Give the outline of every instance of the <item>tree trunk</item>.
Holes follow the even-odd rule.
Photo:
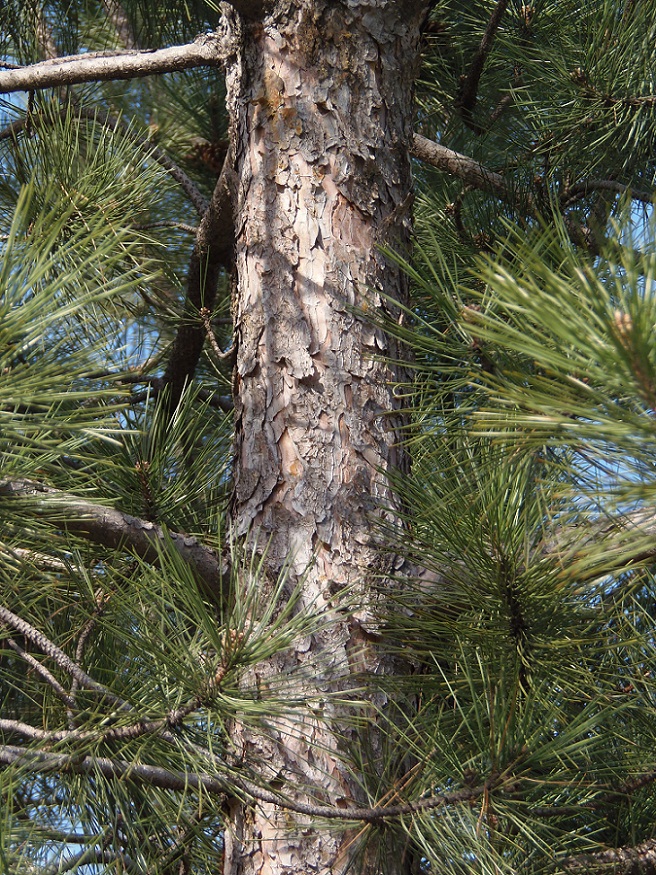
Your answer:
[[[403,463],[398,446],[398,404],[392,387],[401,375],[379,357],[398,355],[382,331],[367,322],[366,313],[389,309],[405,295],[405,279],[378,247],[404,248],[407,243],[411,212],[411,171],[408,152],[412,136],[412,89],[417,65],[420,29],[428,3],[423,0],[280,0],[262,22],[241,22],[241,46],[228,75],[236,165],[236,436],[233,509],[234,532],[266,550],[266,566],[273,578],[287,562],[294,582],[303,576],[303,602],[317,611],[333,609],[336,595],[347,586],[359,593],[358,609],[298,646],[294,652],[257,668],[260,689],[297,666],[307,668],[302,690],[323,714],[323,719],[300,718],[292,725],[272,718],[265,737],[234,726],[234,743],[260,764],[263,777],[282,783],[286,794],[323,803],[364,802],[363,790],[341,764],[343,747],[356,742],[325,694],[347,683],[351,672],[385,670],[370,640],[374,595],[368,584],[390,571],[378,548],[375,517],[395,514],[395,501],[384,472]],[[353,862],[357,844],[348,833],[317,828],[273,806],[236,807],[226,835],[226,874],[342,873],[351,862],[356,872],[376,873],[383,869],[372,848]],[[386,848],[385,873],[407,871],[400,857],[392,861]]]

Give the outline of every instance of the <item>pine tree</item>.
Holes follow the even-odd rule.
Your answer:
[[[654,599],[654,419],[656,379],[653,227],[656,17],[645,2],[552,3],[284,0],[233,2],[8,2],[2,8],[1,130],[0,509],[0,861],[5,872],[266,873],[627,873],[656,870]]]

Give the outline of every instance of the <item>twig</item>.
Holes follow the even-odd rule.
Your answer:
[[[211,325],[211,311],[206,307],[200,307],[199,314],[202,322],[205,329],[206,335],[216,358],[220,360],[225,360],[234,356],[234,347],[230,347],[227,351],[222,351],[217,341]]]
[[[117,696],[102,684],[94,680],[77,664],[40,631],[5,607],[0,605],[0,622],[16,631],[40,649],[43,653],[51,658],[59,667],[73,678],[76,678],[81,686],[99,693],[106,699],[116,705],[122,710],[127,709],[131,710],[131,706],[124,700]]]
[[[178,229],[194,235],[196,234],[198,230],[197,226],[193,226],[182,222],[174,221],[158,221],[149,223],[134,225],[135,229],[140,230],[149,230],[155,228],[159,228],[168,227]]]
[[[49,670],[30,654],[25,651],[12,637],[5,640],[9,646],[51,687],[57,697],[70,709],[75,706],[75,702],[74,697],[70,696]]]
[[[97,623],[98,619],[102,614],[108,597],[105,594],[102,589],[98,588],[94,594],[96,604],[93,612],[85,624],[80,634],[76,648],[75,655],[75,659],[78,664],[82,662],[87,642]],[[73,678],[71,685],[70,696],[74,703],[79,686],[78,678]],[[74,714],[72,709],[69,709],[68,717],[70,726],[74,724]]]

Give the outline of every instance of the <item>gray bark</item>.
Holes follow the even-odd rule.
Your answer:
[[[139,78],[160,73],[180,71],[202,66],[222,66],[225,56],[224,35],[220,32],[201,35],[191,44],[150,51],[105,52],[51,59],[33,65],[0,71],[0,93],[9,93],[90,82]]]
[[[403,375],[379,357],[399,355],[382,331],[368,323],[366,313],[388,308],[405,294],[405,281],[399,269],[382,254],[380,247],[403,248],[407,243],[411,210],[412,87],[426,2],[281,0],[260,24],[241,21],[242,51],[227,71],[237,177],[235,334],[236,338],[235,401],[236,432],[233,516],[235,534],[266,549],[266,562],[272,578],[287,564],[292,582],[303,580],[302,601],[315,611],[332,610],[345,586],[358,593],[359,610],[256,670],[256,680],[263,693],[282,676],[315,706],[288,723],[276,717],[260,735],[236,723],[233,733],[236,754],[247,749],[249,762],[260,762],[262,777],[282,783],[286,795],[348,805],[364,803],[363,789],[343,765],[343,755],[357,740],[344,725],[344,713],[330,702],[330,691],[348,686],[352,672],[386,670],[375,647],[374,582],[392,571],[378,549],[375,519],[395,515],[396,502],[384,472],[404,462],[398,448],[398,404],[392,387]],[[344,872],[351,863],[362,874],[382,871],[375,851],[356,858],[355,834],[312,828],[273,804],[248,808],[235,803],[226,837],[225,875]],[[408,871],[405,861],[386,847],[385,873]]]

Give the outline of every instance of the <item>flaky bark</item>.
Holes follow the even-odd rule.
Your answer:
[[[262,691],[283,675],[314,704],[322,719],[299,717],[292,725],[277,718],[260,737],[236,724],[233,732],[236,751],[247,749],[249,762],[260,760],[262,776],[283,785],[285,794],[348,805],[365,800],[362,790],[341,763],[342,748],[354,743],[339,711],[326,697],[356,670],[384,671],[371,643],[372,580],[388,573],[376,544],[375,516],[394,513],[395,502],[384,472],[400,464],[393,384],[401,376],[380,355],[398,355],[382,332],[368,323],[366,315],[404,296],[405,282],[399,270],[385,258],[379,247],[404,247],[410,223],[411,179],[408,151],[412,141],[412,84],[416,69],[420,27],[427,3],[390,0],[338,3],[321,0],[280,0],[262,24],[242,22],[242,51],[228,72],[237,178],[235,331],[237,347],[235,383],[236,441],[233,516],[235,532],[266,549],[266,563],[273,576],[288,562],[293,582],[303,579],[303,602],[318,612],[332,604],[346,586],[359,593],[359,611],[257,670],[257,682]],[[226,839],[226,875],[344,872],[358,843],[343,834],[311,829],[271,804],[249,809],[236,805]],[[374,852],[358,859],[355,872],[379,872]],[[386,860],[385,872],[407,871],[401,853]],[[292,681],[302,666],[304,681]]]

